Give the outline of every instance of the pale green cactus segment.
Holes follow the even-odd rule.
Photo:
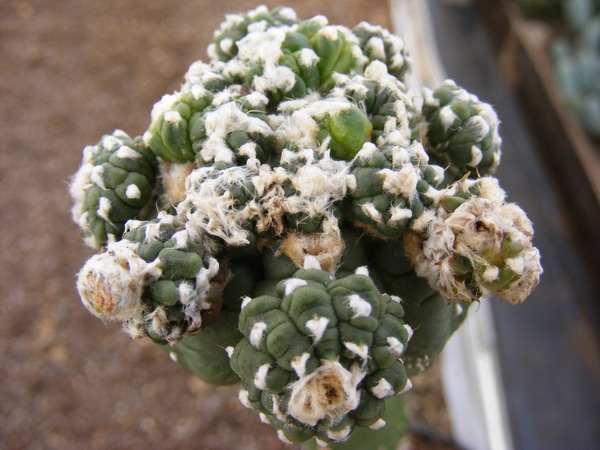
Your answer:
[[[463,179],[440,191],[435,202],[421,217],[411,224],[412,230],[404,235],[404,245],[418,275],[428,280],[432,288],[440,292],[448,301],[469,302],[494,295],[513,304],[521,303],[538,284],[542,272],[539,250],[532,245],[533,230],[532,223],[517,205],[505,202],[505,194],[495,178],[486,177],[476,180]]]
[[[404,77],[411,65],[411,59],[403,41],[401,38],[392,34],[387,30],[378,26],[374,26],[365,22],[362,22],[353,29],[354,34],[359,38],[360,48],[370,62],[376,60],[380,61],[386,64],[389,73],[401,81],[404,81]]]
[[[361,110],[354,106],[352,106],[347,110],[331,116],[326,127],[331,139],[328,145],[331,151],[331,156],[336,159],[351,160],[363,146],[367,142],[371,141],[373,127],[367,116]]]
[[[501,150],[501,139],[498,133],[499,121],[491,105],[480,101],[476,96],[459,87],[452,80],[446,80],[442,85],[433,91],[427,89],[423,90],[424,101],[422,110],[424,129],[422,138],[426,149],[434,164],[438,164],[444,167],[458,179],[468,173],[472,177],[484,176],[492,174],[500,162]]]
[[[235,346],[243,337],[237,328],[238,320],[238,312],[230,310],[222,310],[215,322],[201,333],[184,339],[178,343],[171,346],[161,346],[171,359],[184,369],[205,382],[215,385],[231,385],[239,382],[240,378],[231,368],[226,348]]]
[[[158,219],[146,222],[129,222],[122,241],[123,245],[133,246],[136,261],[142,261],[144,275],[139,300],[142,315],[125,318],[124,330],[134,338],[149,336],[154,342],[162,344],[179,342],[183,338],[197,334],[216,318],[222,305],[223,290],[228,279],[228,271],[211,256],[209,238],[205,236],[204,241],[192,240],[182,221],[174,216],[162,214]]]
[[[143,139],[157,156],[167,161],[178,163],[193,161],[196,154],[195,148],[206,139],[206,132],[203,121],[203,112],[212,102],[214,96],[210,91],[202,89],[165,96],[153,109],[153,120]]]
[[[73,219],[82,229],[87,243],[97,249],[110,241],[120,240],[125,222],[144,215],[143,210],[149,203],[153,193],[157,168],[157,162],[155,156],[144,144],[140,137],[132,138],[120,130],[116,130],[112,135],[107,135],[95,146],[89,146],[84,149],[83,164],[75,175],[70,186],[70,192],[75,204],[72,210]]]
[[[371,79],[363,77],[356,77],[348,82],[344,87],[347,96],[356,102],[362,110],[366,112],[373,127],[372,142],[379,142],[379,138],[399,129],[403,131],[404,137],[408,143],[420,141],[417,112],[403,86],[390,77],[383,76],[379,79]],[[365,71],[369,74],[371,67],[374,72],[378,65],[372,65]],[[385,139],[380,142],[385,142]]]
[[[358,45],[358,39],[348,29],[337,26],[325,26],[315,33],[310,40],[314,50],[319,58],[317,65],[320,76],[321,90],[326,91],[332,88],[335,83],[331,76],[335,73],[352,75],[362,73],[366,60]]]
[[[301,269],[292,276],[279,282],[273,295],[265,295],[245,300],[239,317],[239,329],[245,337],[234,349],[231,359],[232,369],[241,376],[244,389],[239,397],[245,405],[259,411],[263,420],[276,428],[283,442],[302,442],[314,436],[327,443],[343,442],[347,439],[355,426],[372,426],[380,419],[384,409],[384,399],[403,391],[409,384],[405,368],[400,358],[413,331],[403,323],[403,307],[389,296],[381,294],[369,276],[366,268],[359,268],[355,274],[337,280],[330,273],[317,269]]]
[[[573,45],[563,38],[556,39],[552,44],[552,53],[557,83],[569,107],[582,128],[591,136],[596,138],[600,137],[600,86],[598,82],[600,75],[600,17],[597,16],[593,19],[588,21],[582,29],[577,44]]]

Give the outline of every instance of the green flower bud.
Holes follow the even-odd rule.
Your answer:
[[[369,277],[366,269],[362,268],[355,274],[336,280],[330,273],[315,269],[303,269],[295,273],[294,277],[279,282],[275,295],[262,296],[245,300],[240,315],[239,329],[245,337],[234,349],[231,360],[232,369],[241,376],[244,389],[239,397],[244,404],[260,412],[265,421],[273,425],[284,442],[301,442],[314,436],[327,443],[343,442],[347,439],[355,426],[371,426],[379,421],[384,409],[384,399],[404,390],[408,384],[405,368],[400,359],[412,331],[402,322],[403,308],[387,295],[382,295]]]
[[[87,243],[96,249],[111,241],[115,241],[120,239],[124,229],[124,224],[127,220],[145,216],[143,209],[151,200],[157,168],[157,161],[151,151],[144,146],[141,138],[132,139],[122,131],[116,130],[113,134],[104,136],[98,145],[85,147],[82,165],[74,177],[70,187],[70,193],[75,203],[72,212],[73,219],[83,231]]]
[[[423,138],[425,147],[433,162],[447,168],[458,179],[468,173],[473,177],[482,176],[492,174],[499,163],[501,152],[501,139],[498,133],[498,126],[499,122],[495,112],[489,104],[481,102],[477,97],[456,86],[452,80],[446,80],[440,87],[433,91],[424,89],[423,121],[426,126]]]

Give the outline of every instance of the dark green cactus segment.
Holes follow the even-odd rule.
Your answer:
[[[402,358],[406,366],[408,376],[413,376],[429,368],[444,347],[449,338],[462,322],[466,316],[469,303],[448,304],[447,300],[440,294],[431,288],[426,279],[417,276],[406,254],[404,246],[401,240],[375,243],[367,246],[369,250],[369,256],[381,277],[386,292],[401,299],[401,306],[404,312],[403,319],[414,331]]]
[[[238,315],[237,311],[222,310],[215,322],[203,332],[197,335],[185,338],[175,345],[161,347],[180,367],[206,382],[215,385],[230,385],[240,382],[239,377],[231,368],[226,348],[235,346],[243,337],[237,329]]]
[[[186,337],[196,335],[216,319],[223,304],[223,291],[230,277],[225,267],[220,267],[216,260],[210,257],[203,245],[187,239],[185,229],[182,223],[172,216],[163,216],[158,219],[146,222],[132,222],[128,225],[131,229],[124,233],[123,242],[137,243],[135,254],[148,264],[151,275],[147,277],[142,290],[141,299],[144,321],[130,320],[126,328],[130,334],[148,336],[158,344],[175,343]]]
[[[386,124],[393,123],[392,130],[402,126],[408,128],[410,135],[406,137],[411,141],[419,141],[418,117],[415,109],[406,95],[399,86],[392,87],[379,81],[357,77],[345,87],[346,95],[359,105],[361,109],[365,111],[373,127],[372,142],[376,143],[378,139],[384,134]]]
[[[81,227],[88,243],[95,247],[104,245],[111,240],[119,240],[124,230],[125,222],[142,216],[146,205],[151,201],[158,167],[156,157],[144,144],[141,137],[131,138],[122,131],[118,130],[111,135],[107,135],[95,146],[84,149],[84,163],[71,184],[71,194],[74,199],[73,218]]]
[[[247,36],[250,31],[249,29],[253,24],[258,29],[264,30],[272,27],[276,27],[284,25],[293,25],[299,22],[291,8],[277,7],[269,11],[264,7],[260,7],[252,11],[235,15],[228,16],[228,20],[221,25],[221,29],[215,34],[214,43],[214,51],[217,58],[222,61],[229,61],[238,54],[238,48],[236,42]]]
[[[418,303],[404,301],[405,320],[415,331],[403,358],[409,375],[413,376],[429,368],[444,347],[450,337],[466,317],[470,303],[460,303],[448,304],[441,294],[435,293]]]
[[[333,443],[345,441],[355,426],[371,426],[379,420],[384,410],[384,399],[405,389],[408,383],[405,369],[400,359],[410,336],[410,329],[404,325],[402,307],[392,298],[380,292],[365,271],[336,280],[330,273],[315,269],[303,269],[295,272],[293,277],[280,281],[274,294],[245,300],[240,315],[239,328],[244,336],[233,352],[231,360],[232,369],[243,379],[245,404],[261,412],[265,420],[273,425],[285,441],[299,442],[315,435],[325,442]],[[323,406],[302,407],[306,395],[317,395],[326,383],[335,394],[331,403],[338,403],[330,410]],[[262,392],[259,399],[256,389]]]
[[[366,57],[371,61],[377,60],[386,64],[389,73],[396,77],[399,81],[404,81],[404,76],[410,67],[411,61],[402,39],[392,34],[387,30],[380,27],[371,25],[365,22],[362,22],[353,29],[354,34],[358,37],[360,47]]]
[[[276,151],[276,143],[269,121],[265,107],[268,100],[265,96],[258,94],[254,97],[232,94],[232,100],[218,107],[210,106],[198,119],[198,127],[202,132],[192,146],[195,156],[195,162],[200,167],[213,167],[217,169],[223,169],[229,167],[246,165],[250,160],[257,160],[260,164],[270,162]],[[220,137],[207,140],[207,126],[212,134]]]
[[[409,190],[400,191],[393,187],[393,180],[400,175],[392,168],[392,164],[383,152],[372,146],[365,149],[363,153],[359,153],[352,165],[351,174],[356,178],[356,186],[351,192],[351,215],[357,225],[368,230],[371,234],[388,237],[397,237],[403,234],[411,219],[418,217],[422,211],[423,203],[420,197],[427,201],[426,194],[427,190],[418,191],[421,181],[428,189],[429,183],[422,179],[416,182],[423,170],[415,167],[408,169],[414,173],[413,179],[415,183],[413,193]]]
[[[162,101],[171,103],[167,109],[154,119],[144,137],[149,146],[156,155],[170,162],[181,163],[194,161],[198,146],[206,139],[206,133],[203,122],[203,111],[212,104],[213,94],[204,88],[198,91],[191,91],[175,94],[176,98],[168,97]]]
[[[443,85],[433,91],[425,91],[425,99],[422,110],[424,121],[426,125],[425,147],[433,163],[446,167],[458,179],[467,174],[474,177],[492,174],[499,163],[501,140],[498,134],[498,118],[490,105],[479,101],[476,97],[457,86],[448,79]]]
[[[528,18],[557,18],[561,17],[562,13],[563,0],[518,0],[516,2]]]

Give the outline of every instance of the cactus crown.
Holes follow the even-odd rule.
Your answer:
[[[532,226],[519,207],[504,202],[504,194],[492,178],[484,178],[499,162],[500,142],[494,110],[449,80],[419,101],[402,80],[411,62],[401,39],[380,28],[362,22],[353,30],[330,24],[321,15],[301,22],[290,8],[258,8],[245,14],[227,16],[209,50],[212,62],[192,64],[179,91],[159,99],[152,111],[150,124],[143,136],[132,139],[119,130],[84,151],[84,160],[71,185],[74,219],[82,229],[87,242],[104,250],[89,260],[78,275],[78,289],[85,307],[104,320],[119,320],[128,334],[168,345],[172,359],[201,378],[216,385],[242,381],[241,402],[259,412],[285,442],[301,442],[314,437],[323,445],[345,441],[356,427],[380,428],[386,398],[411,388],[409,376],[427,368],[464,317],[469,303],[494,294],[513,303],[521,302],[536,285],[540,275],[539,254],[531,244]]]

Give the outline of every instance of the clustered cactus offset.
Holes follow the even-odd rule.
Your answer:
[[[420,97],[407,89],[402,78],[412,62],[401,39],[381,28],[361,22],[354,30],[329,24],[322,15],[300,22],[291,8],[259,9],[226,18],[209,49],[210,63],[194,62],[179,91],[163,97],[153,108],[149,127],[142,137],[131,138],[120,130],[102,138],[98,145],[84,149],[83,164],[72,180],[73,216],[89,245],[103,250],[88,261],[78,275],[77,287],[84,305],[101,320],[118,320],[133,338],[149,337],[167,351],[171,358],[203,380],[217,385],[241,382],[240,400],[276,429],[283,442],[303,442],[314,437],[321,446],[346,441],[355,427],[381,428],[386,399],[411,388],[410,377],[428,368],[465,316],[469,305],[494,295],[515,304],[523,301],[535,287],[542,271],[529,220],[518,206],[506,202],[504,193],[491,176],[500,159],[498,120],[492,108],[450,81]]]

